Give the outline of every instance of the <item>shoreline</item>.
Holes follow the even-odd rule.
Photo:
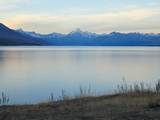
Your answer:
[[[8,101],[4,102],[5,105],[0,106],[0,120],[158,120],[160,117],[160,79],[155,85],[154,87],[147,87],[144,83],[136,84],[129,86],[124,82],[124,84],[120,85],[118,85],[117,90],[117,92],[111,95],[93,96],[89,93],[92,91],[88,92],[87,91],[81,88],[80,87],[80,92],[79,96],[75,96],[74,98],[71,97],[66,95],[64,91],[62,91],[62,96],[60,100],[54,100],[53,94],[51,92],[50,101],[41,103],[32,105],[33,104],[23,105],[7,105]]]
[[[56,120],[108,120],[143,120],[141,119],[150,120],[158,120],[160,117],[160,94],[150,93],[143,93],[139,94],[135,93],[136,94],[118,94],[110,95],[95,97],[88,97],[78,98],[67,100],[66,100],[51,102],[42,103],[34,105],[8,105],[0,106],[0,120],[23,120]]]

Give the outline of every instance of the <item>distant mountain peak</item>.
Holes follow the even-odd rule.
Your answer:
[[[23,32],[25,31],[21,28],[15,30],[19,32]]]
[[[69,33],[70,34],[80,34],[87,33],[83,31],[79,28],[76,29]]]
[[[78,28],[68,34],[68,36],[75,38],[76,37],[77,38],[81,38],[79,37],[84,38],[91,38],[96,36],[98,34],[90,32],[81,30],[82,29]]]
[[[77,32],[84,32],[79,28],[78,28],[73,31]]]
[[[110,35],[119,35],[123,33],[117,32],[111,32]]]

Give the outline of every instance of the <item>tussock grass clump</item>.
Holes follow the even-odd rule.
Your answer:
[[[135,107],[139,106],[144,107],[155,107],[159,106],[160,108],[160,80],[159,80],[153,85],[152,86],[148,84],[146,84],[142,82],[138,84],[128,85],[125,81],[125,79],[123,83],[123,84],[117,86],[117,89],[115,94],[119,96],[115,98],[117,99],[115,101],[118,102],[113,104],[119,104],[124,105],[130,107]],[[113,103],[114,101],[114,100],[112,101]]]
[[[9,104],[10,99],[9,98],[4,92],[2,92],[0,98],[0,105],[5,105]]]
[[[95,96],[94,91],[93,93],[90,85],[88,86],[90,87],[84,87],[80,86],[79,89],[78,93],[72,96],[68,95],[66,91],[63,89],[61,91],[61,95],[57,98],[55,98],[53,93],[52,91],[49,97],[49,102],[51,103],[61,101],[65,101],[69,100],[78,99],[84,98],[91,97]]]
[[[160,80],[157,81],[153,86],[149,84],[145,84],[144,82],[139,83],[139,84],[137,83],[132,85],[128,85],[126,81],[125,80],[124,78],[123,83],[123,84],[117,86],[116,94],[127,95],[144,95],[148,94],[146,95],[153,94],[160,94]]]

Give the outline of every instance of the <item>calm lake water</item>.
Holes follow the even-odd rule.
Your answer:
[[[117,85],[123,82],[122,79],[124,76],[128,84],[143,82],[145,82],[149,84],[153,84],[156,80],[160,79],[160,47],[0,47],[0,92],[3,91],[9,95],[11,99],[11,103],[17,104],[18,103],[22,104],[25,103],[35,103],[44,101],[48,99],[52,91],[54,96],[58,98],[61,94],[61,90],[64,89],[68,95],[74,95],[78,93],[80,86],[85,87],[91,86],[92,91],[97,94],[111,93],[116,89]]]

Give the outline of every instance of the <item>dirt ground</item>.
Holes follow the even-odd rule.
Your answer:
[[[153,95],[149,96],[130,96],[112,95],[112,96],[90,97],[74,99],[75,100],[67,100],[55,102],[47,103],[43,103],[35,105],[27,105],[1,106],[0,109],[0,120],[160,120],[160,105],[159,103],[160,99],[159,95],[158,97]]]

